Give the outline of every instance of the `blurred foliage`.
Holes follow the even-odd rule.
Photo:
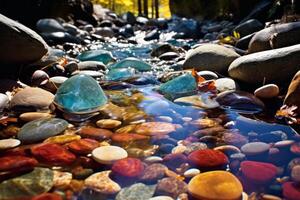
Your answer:
[[[129,11],[133,13],[137,16],[138,14],[138,0],[93,0],[91,1],[95,4],[99,4],[106,8],[108,8],[112,10],[118,14],[121,14],[126,12]],[[169,5],[169,0],[159,0],[159,17],[170,18],[171,16]],[[149,15],[148,16],[149,18],[153,18],[155,17],[154,10],[154,0],[148,0],[148,11]]]

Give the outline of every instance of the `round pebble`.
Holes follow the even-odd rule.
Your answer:
[[[188,169],[188,170],[184,172],[184,176],[187,178],[191,178],[199,174],[200,174],[200,170],[195,168],[190,168],[192,169]]]
[[[164,159],[158,156],[150,156],[144,159],[144,161],[148,163],[153,163],[162,162],[163,160]]]
[[[0,150],[4,150],[16,147],[20,145],[21,143],[21,141],[17,139],[3,139],[1,140],[0,141]]]
[[[290,148],[290,151],[293,153],[297,155],[300,155],[300,143],[298,142],[293,144],[292,144]]]
[[[247,155],[251,156],[265,153],[269,151],[270,147],[270,145],[266,143],[260,142],[251,142],[246,144],[241,147],[241,151],[246,155]]]
[[[92,155],[95,161],[96,161],[102,164],[113,164],[115,161],[123,159],[127,157],[128,156],[127,152],[123,148],[116,146],[104,146],[96,148],[92,151]]]
[[[164,165],[159,163],[155,163],[146,167],[144,171],[142,176],[139,178],[144,182],[154,182],[164,177],[165,175],[166,170],[169,169]]]
[[[254,92],[254,94],[256,97],[263,98],[270,98],[277,97],[279,93],[279,87],[277,85],[273,84],[268,84],[266,85],[265,85],[256,89]]]
[[[241,198],[243,190],[242,184],[240,182],[235,176],[228,172],[224,171],[212,171],[210,172],[202,173],[192,178],[188,185],[188,190],[190,194],[194,197],[198,199],[215,200],[238,200]]]
[[[98,120],[96,123],[97,126],[101,128],[108,129],[113,129],[119,127],[122,123],[122,122],[117,120],[111,119],[101,119],[103,120]]]
[[[67,145],[69,149],[73,152],[77,154],[84,155],[86,155],[90,153],[96,148],[100,145],[98,141],[91,139],[86,138],[84,139],[77,140],[72,142]]]
[[[112,171],[118,175],[124,176],[125,177],[129,177],[131,178],[140,176],[143,172],[144,170],[144,166],[142,162],[138,159],[134,158],[125,158],[115,162],[112,167]]]
[[[252,161],[242,161],[240,167],[241,165],[241,170],[243,174],[247,180],[252,182],[256,184],[264,184],[269,182],[275,178],[277,173],[277,167],[274,165],[269,163]]]
[[[165,135],[176,130],[176,125],[170,123],[162,122],[145,122],[147,123],[143,123],[137,126],[135,132],[139,134],[147,135],[151,136],[160,135]]]
[[[188,158],[192,163],[198,167],[203,168],[209,168],[220,167],[225,165],[228,164],[228,159],[226,155],[220,151],[213,150],[209,149],[205,149],[203,150],[199,150],[195,151],[190,154],[189,154]]]
[[[170,197],[176,198],[182,193],[188,192],[187,191],[187,184],[183,181],[180,180],[173,177],[167,177],[169,178],[164,178],[158,181],[158,183],[156,189],[156,194],[161,195],[172,196]]]

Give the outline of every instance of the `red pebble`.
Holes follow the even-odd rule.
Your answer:
[[[228,164],[228,159],[226,155],[220,151],[208,149],[203,149],[205,150],[196,150],[189,154],[188,159],[195,165],[201,168],[211,168],[220,167],[225,165]]]
[[[43,144],[37,145],[31,148],[31,152],[35,158],[36,158],[40,161],[50,165],[68,165],[74,162],[76,158],[76,157],[74,154],[67,150],[63,147],[57,144],[47,143]]]
[[[276,177],[277,172],[277,168],[275,165],[268,163],[252,161],[244,161],[242,162],[241,163],[241,170],[245,178],[249,181],[251,181],[257,184],[264,184],[269,182]]]
[[[167,154],[163,159],[163,163],[169,168],[173,170],[175,170],[175,169],[180,167],[183,164],[188,162],[187,158],[184,154],[180,153],[176,153],[172,154]]]
[[[82,155],[86,155],[92,152],[95,148],[99,147],[99,142],[95,140],[91,139],[81,139],[72,142],[68,144],[68,148],[73,152]]]
[[[113,172],[122,176],[128,177],[132,177],[131,178],[140,176],[143,172],[144,170],[144,166],[142,162],[138,159],[134,158],[126,158],[117,161],[113,164],[112,169]]]
[[[31,199],[32,200],[63,200],[61,196],[57,194],[51,193],[46,193],[39,195]]]
[[[109,130],[105,129],[90,127],[84,127],[79,130],[79,135],[85,138],[91,138],[93,139],[102,141],[108,139],[112,136],[113,132]]]
[[[23,156],[6,156],[0,158],[0,171],[20,171],[33,169],[38,163],[34,158],[31,158]]]

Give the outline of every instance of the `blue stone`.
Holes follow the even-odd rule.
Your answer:
[[[87,75],[75,75],[64,82],[59,88],[55,96],[54,103],[61,109],[67,112],[77,114],[85,114],[91,112],[97,111],[100,107],[107,103],[107,98],[105,94],[100,86],[96,80],[91,77]]]
[[[125,80],[125,79],[133,77],[135,74],[135,69],[131,68],[114,68],[116,69],[112,69],[107,73],[106,78],[107,80],[112,81],[116,81]]]
[[[43,118],[45,119],[40,119],[29,122],[24,125],[23,125],[18,134],[18,139],[25,143],[33,143],[41,141],[53,136],[57,135],[64,131],[68,126],[68,122],[62,119],[56,118]]]
[[[130,67],[142,72],[151,70],[152,66],[149,64],[136,58],[130,57],[128,58],[126,58],[110,66],[111,69],[122,68],[128,68]]]
[[[169,81],[161,85],[158,90],[163,94],[170,97],[177,98],[183,96],[191,95],[191,93],[195,92],[197,89],[197,84],[195,78],[190,74],[184,74]]]
[[[83,61],[96,61],[101,62],[106,65],[107,64],[111,62],[115,61],[115,60],[111,52],[103,50],[88,50],[90,51],[85,51],[78,55],[77,58],[78,60]]]

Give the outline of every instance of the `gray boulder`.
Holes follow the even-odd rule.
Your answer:
[[[36,27],[38,31],[43,33],[60,32],[64,32],[65,30],[65,29],[57,20],[50,18],[44,18],[46,19],[41,19],[37,22]]]
[[[21,24],[6,17],[0,14],[0,63],[11,64],[24,64],[31,63],[38,60],[44,56],[48,51],[48,47],[44,40],[40,37],[37,33]]]
[[[262,84],[265,78],[265,83],[271,82],[275,82],[280,83],[281,81],[285,81],[293,76],[300,68],[300,45],[295,45],[293,46],[287,47],[265,51],[255,53],[240,57],[231,63],[228,70],[229,75],[233,78],[240,80],[244,82],[256,84]]]
[[[284,24],[274,25],[268,28],[262,30],[256,33],[251,40],[249,44],[249,47],[248,52],[251,53],[272,49],[285,47],[293,45],[298,44],[300,43],[300,22],[291,22],[293,23],[288,23]]]
[[[205,44],[191,50],[187,53],[185,61],[183,65],[184,70],[185,69],[189,69],[194,68],[198,71],[205,70],[215,71],[221,73],[226,72],[230,63],[234,61],[237,58],[241,56],[238,54],[233,50],[220,45],[214,44]]]

